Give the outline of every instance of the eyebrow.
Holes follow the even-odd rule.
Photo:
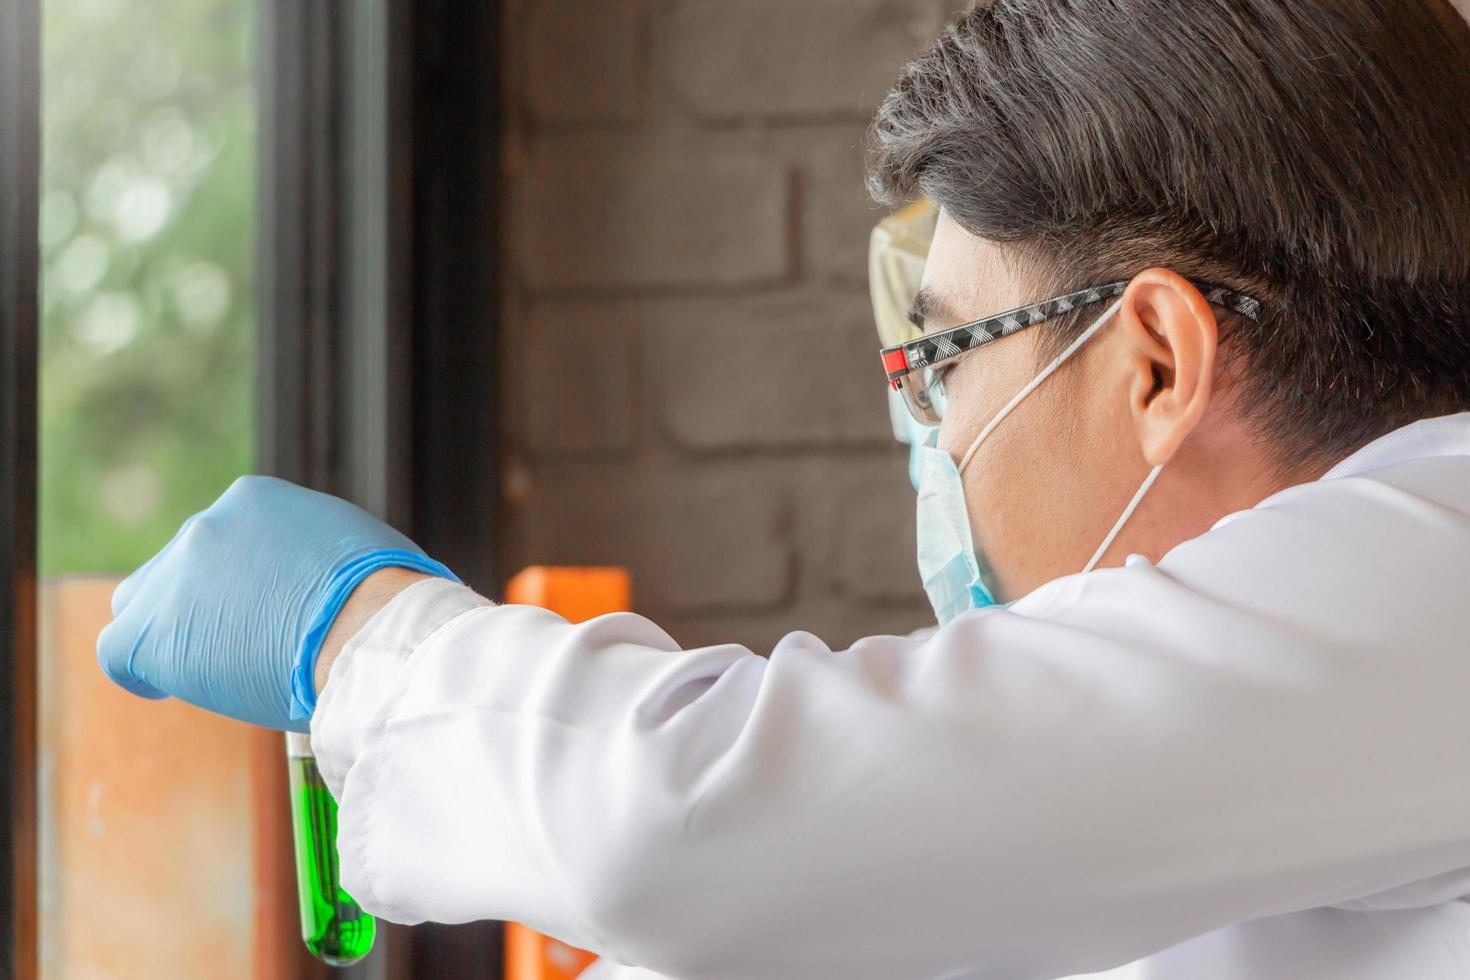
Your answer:
[[[908,313],[908,320],[921,331],[926,330],[926,324],[935,321],[946,322],[956,320],[947,303],[928,287],[920,289]]]

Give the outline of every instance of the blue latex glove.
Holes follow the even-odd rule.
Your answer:
[[[329,628],[353,589],[372,572],[395,565],[460,581],[449,569],[429,558],[406,537],[349,502],[272,478],[243,476],[211,506],[187,520],[167,546],[117,587],[112,600],[113,622],[99,635],[97,656],[106,675],[127,690],[146,698],[174,697],[230,717],[271,728],[305,732],[315,704],[314,672],[317,655]]]

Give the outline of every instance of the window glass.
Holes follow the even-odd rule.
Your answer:
[[[296,941],[262,916],[281,902],[259,888],[256,863],[263,794],[285,791],[284,762],[253,781],[259,733],[175,701],[156,703],[127,694],[101,674],[94,650],[116,582],[163,546],[186,517],[204,507],[253,463],[255,96],[253,0],[42,0],[42,108],[40,466],[39,861],[40,959],[43,979],[201,977],[244,980],[270,972],[261,952]]]
[[[43,270],[40,479],[41,572],[127,572],[162,546],[185,517],[210,503],[235,475],[250,470],[253,452],[253,214],[256,105],[252,55],[254,5],[248,0],[44,0],[42,252]]]

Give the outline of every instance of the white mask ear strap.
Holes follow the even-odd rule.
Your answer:
[[[1056,371],[1084,344],[1121,308],[1124,300],[1120,297],[1085,331],[1079,336],[1036,377],[1019,391],[982,430],[961,459],[958,469],[962,473],[983,442],[1015,407]]]
[[[1093,570],[1131,517],[1164,468],[1164,463],[1155,466],[1138,490],[1106,538],[1082,570],[1084,574]]]

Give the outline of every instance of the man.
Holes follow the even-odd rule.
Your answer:
[[[915,428],[921,573],[941,625],[923,638],[869,637],[838,653],[807,632],[789,633],[766,658],[732,644],[682,652],[653,622],[625,613],[574,626],[545,611],[488,603],[394,532],[343,502],[272,480],[241,480],[119,589],[98,656],[113,679],[143,696],[174,696],[258,724],[307,731],[339,804],[343,882],[368,911],[397,922],[510,918],[605,956],[599,975],[745,979],[1053,978],[1135,964],[1135,976],[1176,980],[1464,980],[1470,972],[1470,322],[1470,30],[1446,0],[998,0],[962,15],[900,78],[873,125],[872,187],[893,204],[921,193],[938,208],[912,335],[891,339],[882,361]]]

